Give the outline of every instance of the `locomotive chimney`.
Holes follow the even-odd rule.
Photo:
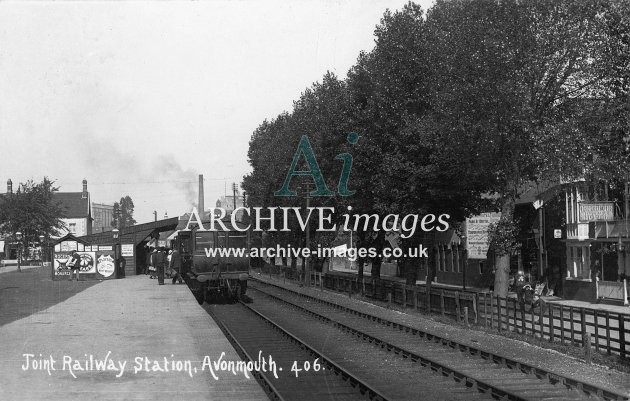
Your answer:
[[[7,184],[7,193],[10,194],[13,192],[12,189],[12,180],[10,179],[8,179]]]
[[[197,209],[201,216],[201,217],[203,221],[203,216],[205,215],[204,202],[204,192],[203,179],[203,175],[199,173],[199,185],[198,204]]]

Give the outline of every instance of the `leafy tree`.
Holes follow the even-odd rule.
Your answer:
[[[614,29],[627,29],[618,20],[627,21],[627,16],[619,18],[612,16],[620,11],[611,5],[623,2],[541,0],[532,2],[508,1],[438,1],[428,13],[427,25],[433,49],[430,53],[433,69],[432,112],[425,125],[433,129],[435,143],[457,144],[454,146],[436,146],[436,162],[442,171],[463,171],[465,165],[485,186],[487,192],[498,194],[497,208],[503,213],[502,233],[512,233],[508,228],[513,217],[515,203],[525,182],[546,179],[556,180],[579,177],[592,173],[601,176],[612,172],[611,166],[602,159],[611,143],[606,126],[615,121],[615,111],[601,104],[621,105],[620,97],[611,90],[611,82],[623,81],[622,45],[627,36],[615,34]],[[495,289],[499,295],[506,296],[509,271],[509,253],[502,252],[512,245],[497,250]],[[581,124],[588,120],[592,121],[594,114],[600,121],[587,127]],[[492,235],[496,243],[505,243],[498,232]]]
[[[45,177],[42,182],[36,183],[32,180],[20,184],[17,191],[0,196],[0,234],[13,235],[17,232],[22,232],[24,245],[30,242],[39,242],[39,235],[52,236],[57,236],[62,229],[66,228],[61,219],[65,217],[63,210],[59,202],[54,201],[53,194],[59,190],[49,178]]]
[[[133,217],[134,209],[134,205],[133,201],[129,195],[120,198],[120,202],[115,202],[113,209],[113,215],[112,226],[120,230],[126,227],[134,225],[136,221]]]

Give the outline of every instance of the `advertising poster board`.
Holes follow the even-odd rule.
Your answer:
[[[72,276],[72,270],[67,265],[67,264],[73,251],[62,251],[58,252],[54,252],[53,259],[53,271],[52,275],[54,280],[69,280]],[[80,258],[79,276],[83,279],[96,278],[96,252],[77,251]]]
[[[70,280],[72,277],[72,272],[70,268],[66,266],[72,252],[59,252],[55,251],[53,256],[52,277],[53,280]]]
[[[134,244],[122,244],[121,247],[121,253],[123,257],[133,257],[134,255]]]
[[[112,279],[116,278],[114,252],[106,250],[96,252],[96,270],[98,279]]]
[[[489,225],[498,223],[501,215],[500,213],[484,213],[466,219],[466,243],[469,259],[486,259],[488,250],[488,229]]]

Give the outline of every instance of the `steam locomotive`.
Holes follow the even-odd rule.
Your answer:
[[[182,276],[199,303],[231,302],[241,299],[246,299],[247,280],[249,275],[250,261],[248,254],[249,235],[248,231],[240,231],[236,229],[244,230],[246,226],[240,222],[236,222],[236,228],[232,224],[229,218],[221,220],[227,230],[223,230],[221,225],[217,224],[217,231],[203,230],[191,224],[188,229],[184,229],[188,222],[180,221],[178,234],[174,245],[180,250],[182,259]],[[206,221],[201,221],[204,226]]]

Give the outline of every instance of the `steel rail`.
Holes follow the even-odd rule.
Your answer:
[[[221,330],[228,340],[234,347],[239,356],[249,362],[254,360],[242,344],[238,341],[233,333],[213,311],[207,310],[210,315],[218,325]],[[252,373],[267,394],[272,400],[281,401],[286,401],[284,399],[267,376],[259,371],[252,371]]]
[[[328,356],[312,347],[288,330],[273,321],[268,317],[262,313],[256,310],[244,302],[240,301],[241,305],[278,331],[292,342],[296,344],[302,349],[319,358],[322,362],[322,366],[330,369],[353,387],[357,388],[361,394],[374,401],[386,401],[389,399],[362,380],[346,370],[336,363]],[[221,320],[215,315],[212,317],[218,322]],[[221,326],[224,323],[220,322]]]
[[[271,283],[264,281],[254,277],[250,277],[251,280],[291,293],[299,297],[305,298],[378,323],[402,331],[415,335],[470,354],[522,372],[536,376],[539,380],[547,380],[554,385],[559,383],[569,388],[574,388],[587,394],[597,396],[606,400],[630,400],[629,395],[619,391],[603,388],[595,384],[537,367],[497,353],[484,350],[449,339],[443,337],[437,334],[386,319],[342,305],[305,294]],[[259,289],[254,286],[249,287],[279,299],[288,304],[293,305],[312,314],[317,314]],[[330,319],[332,323],[348,327],[343,324]],[[398,350],[404,357],[408,351]],[[355,330],[349,327],[350,331]],[[399,347],[391,346],[395,349]]]

